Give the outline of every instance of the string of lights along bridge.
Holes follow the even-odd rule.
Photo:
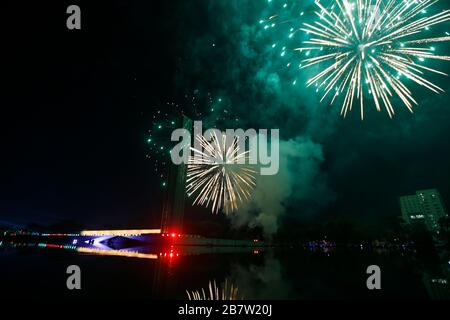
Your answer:
[[[357,105],[363,120],[366,100],[370,100],[378,111],[385,110],[392,119],[395,113],[394,106],[397,99],[411,112],[419,104],[409,84],[413,83],[435,93],[441,93],[445,91],[430,79],[431,75],[448,76],[445,72],[439,70],[429,61],[438,60],[450,61],[450,56],[440,53],[437,44],[450,41],[450,33],[438,28],[444,27],[443,23],[450,21],[450,10],[439,10],[437,5],[444,2],[438,0],[333,0],[314,2],[316,9],[310,18],[304,11],[297,12],[298,6],[285,3],[278,9],[285,14],[275,13],[268,18],[259,21],[265,30],[280,26],[291,25],[285,39],[295,39],[299,35],[304,38],[301,45],[292,49],[302,55],[297,65],[299,69],[309,69],[314,73],[306,82],[306,87],[315,87],[316,92],[321,94],[321,102],[326,100],[332,105],[336,102],[342,103],[341,113],[344,117]],[[282,44],[281,57],[285,56],[289,48]],[[286,18],[288,10],[294,10],[290,18]],[[287,67],[295,66],[293,62],[288,62]],[[278,43],[274,43],[272,48],[279,48]],[[277,0],[268,0],[269,5]]]

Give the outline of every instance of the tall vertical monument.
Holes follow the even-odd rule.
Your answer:
[[[167,187],[163,203],[161,225],[161,232],[164,233],[170,232],[174,230],[177,232],[181,232],[183,227],[183,222],[186,197],[186,180],[187,166],[186,164],[176,165],[170,162]],[[193,126],[193,121],[184,115],[179,117],[176,124],[179,129],[181,127],[187,130],[192,134]]]

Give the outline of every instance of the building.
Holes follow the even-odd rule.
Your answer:
[[[407,224],[417,223],[424,223],[429,231],[434,232],[438,232],[439,228],[439,219],[447,215],[441,196],[438,190],[434,189],[423,190],[417,191],[415,195],[400,196],[400,204],[402,217]]]
[[[402,214],[402,218],[408,223],[419,221],[423,221],[424,220],[424,216],[422,210],[420,206],[419,198],[415,195],[411,195],[409,196],[404,196],[400,197],[400,205]]]
[[[447,279],[440,277],[432,277],[429,273],[424,273],[423,278],[423,282],[428,295],[431,300],[450,300],[450,287]]]

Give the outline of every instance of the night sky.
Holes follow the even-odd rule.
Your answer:
[[[262,225],[269,232],[274,232],[286,217],[317,221],[328,216],[347,216],[382,225],[385,218],[399,215],[398,196],[413,193],[419,189],[438,188],[448,206],[450,202],[450,125],[449,93],[435,95],[412,86],[420,105],[412,115],[396,100],[396,117],[391,120],[386,113],[367,110],[365,120],[361,122],[358,111],[344,119],[339,116],[340,107],[319,103],[317,94],[303,85],[310,73],[284,70],[285,61],[271,47],[278,34],[262,32],[259,20],[273,11],[264,0],[125,1],[63,1],[52,5],[39,2],[4,5],[1,31],[3,52],[1,101],[0,220],[22,223],[36,222],[44,224],[71,218],[90,226],[107,227],[158,226],[163,190],[148,158],[147,133],[152,124],[152,114],[168,101],[183,103],[184,95],[199,91],[223,99],[230,111],[239,116],[241,128],[280,128],[282,167],[279,175],[262,181],[250,209],[246,208],[232,220],[238,224]],[[80,5],[82,12],[82,31],[68,31],[65,24],[67,6],[74,3]],[[441,87],[450,92],[449,77],[434,77]],[[439,69],[449,73],[450,64],[442,62]],[[268,188],[279,191],[266,198]]]

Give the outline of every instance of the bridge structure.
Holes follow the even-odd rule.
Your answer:
[[[126,230],[85,230],[80,232],[80,236],[125,236],[123,237],[131,236],[152,235],[157,235],[161,234],[161,229],[128,229]]]

